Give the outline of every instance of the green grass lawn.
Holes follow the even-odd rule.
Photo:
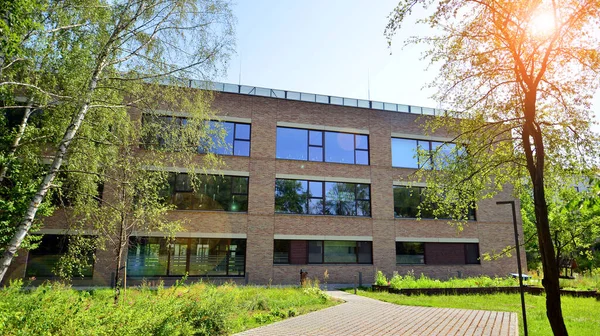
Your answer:
[[[339,303],[329,297],[316,287],[298,288],[266,288],[228,284],[220,286],[199,283],[197,284],[154,289],[147,288],[129,289],[121,294],[119,303],[114,305],[112,289],[101,289],[88,291],[78,291],[58,284],[44,285],[30,291],[22,290],[18,284],[0,290],[0,335],[218,335],[229,334],[271,323],[279,320],[332,306]]]
[[[518,312],[520,333],[523,334],[523,324],[521,313],[520,296],[515,294],[471,295],[441,296],[408,296],[388,293],[359,290],[357,294],[383,301],[401,305],[487,310]],[[561,296],[563,313],[566,325],[570,335],[581,336],[595,336],[600,334],[600,302],[592,298],[577,298]],[[551,330],[545,314],[545,296],[538,296],[526,294],[525,298],[527,310],[528,330],[530,335],[552,335]],[[351,289],[346,292],[354,293]]]

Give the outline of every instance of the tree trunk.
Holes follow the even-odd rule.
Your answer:
[[[92,76],[87,90],[85,99],[77,114],[67,129],[60,143],[55,155],[49,171],[44,178],[37,191],[30,203],[24,217],[7,247],[0,262],[0,283],[4,277],[13,258],[29,231],[35,218],[39,206],[47,193],[61,166],[69,146],[81,125],[88,111],[92,97],[97,85],[98,80],[104,66],[105,57],[100,59],[95,71]]]
[[[115,283],[114,304],[118,303],[120,292],[120,273],[122,260],[122,256],[123,250],[125,243],[125,215],[122,211],[121,215],[118,244],[117,251],[117,263],[115,271],[115,277],[114,279]],[[123,195],[120,197],[124,198],[124,186],[122,186],[123,190],[122,191]]]
[[[115,271],[115,275],[114,279],[115,283],[114,302],[115,305],[116,303],[117,305],[120,294],[120,273],[121,267],[122,260],[121,262],[122,257],[123,243],[121,240],[122,236],[122,228],[118,244],[117,251],[117,261]]]
[[[33,101],[33,97],[31,96],[27,99],[26,109],[14,140],[9,150],[8,157],[13,156],[20,144],[23,135],[28,124],[28,121],[33,111],[32,106]],[[3,181],[9,169],[10,161],[0,168],[0,183]]]
[[[559,274],[554,252],[554,248],[549,225],[548,208],[545,197],[544,182],[544,171],[545,157],[543,140],[541,131],[535,121],[535,109],[536,99],[535,95],[536,91],[533,90],[525,95],[525,116],[526,120],[523,129],[522,139],[527,161],[527,166],[532,182],[538,240],[544,275],[542,282],[546,292],[546,313],[552,330],[554,335],[567,336],[568,334],[564,321],[562,313],[559,283]],[[534,142],[532,147],[530,136]]]
[[[78,112],[67,129],[59,144],[49,171],[40,185],[37,192],[33,197],[27,209],[24,217],[7,247],[0,262],[0,281],[1,283],[16,253],[29,231],[35,218],[39,206],[47,193],[61,166],[70,144],[81,125],[88,111],[99,80],[106,65],[106,61],[120,32],[125,29],[133,20],[129,21],[125,25],[119,20],[110,37],[98,55],[96,59],[95,67],[87,87],[82,95],[84,98]]]

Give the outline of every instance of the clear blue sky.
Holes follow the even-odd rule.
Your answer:
[[[304,0],[300,1],[282,0],[239,0],[234,6],[234,13],[237,18],[237,54],[232,57],[226,76],[217,79],[224,82],[239,83],[241,67],[241,84],[255,86],[364,99],[368,98],[368,84],[370,76],[370,99],[374,100],[431,107],[438,107],[430,97],[433,91],[422,89],[423,85],[432,80],[438,71],[434,68],[427,70],[427,62],[419,60],[423,48],[414,46],[401,49],[404,37],[425,32],[422,27],[416,28],[408,23],[395,39],[391,51],[387,46],[383,33],[387,21],[386,17],[399,1],[395,0],[361,1],[355,0]],[[600,94],[596,94],[594,111],[600,110]]]

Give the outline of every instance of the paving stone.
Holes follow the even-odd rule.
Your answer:
[[[518,335],[517,320],[517,313],[460,309],[420,307],[396,305],[340,291],[327,291],[329,295],[344,300],[345,303],[315,312],[288,319],[265,326],[243,332],[236,335],[260,336],[299,335],[451,335],[477,335],[514,336]]]

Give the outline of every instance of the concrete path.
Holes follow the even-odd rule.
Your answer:
[[[271,335],[275,336],[286,335],[462,335],[518,336],[517,317],[516,313],[474,310],[404,306],[392,304],[350,294],[340,291],[327,291],[329,295],[346,301],[345,303],[319,311],[288,319],[255,329],[248,330],[237,335]]]

